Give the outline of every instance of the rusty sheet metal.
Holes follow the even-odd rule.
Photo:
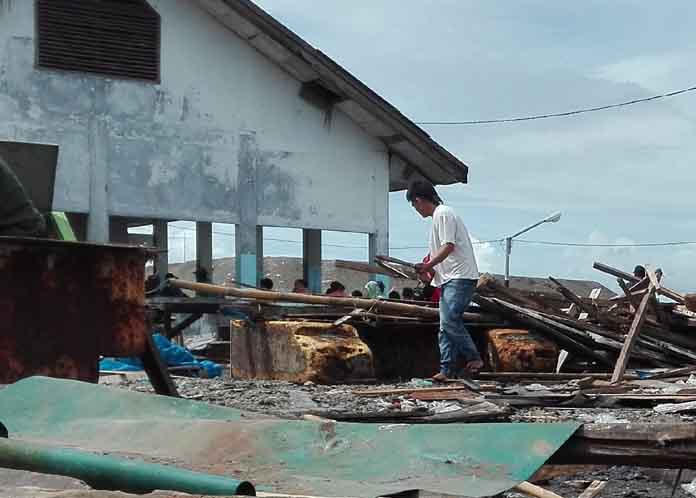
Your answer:
[[[125,356],[142,353],[145,347],[144,264],[149,254],[143,249],[125,246],[101,245],[40,239],[0,237],[0,379],[0,383],[9,383],[31,375],[43,375],[94,381],[98,380],[98,356]]]
[[[495,372],[554,372],[558,356],[558,348],[556,344],[544,338],[532,335],[528,330],[514,329],[493,329],[488,332],[488,349],[489,363]]]
[[[253,482],[259,489],[283,493],[331,496],[379,496],[416,489],[468,497],[482,497],[496,495],[529,478],[578,428],[579,424],[457,424],[444,425],[364,424],[283,420],[255,415],[204,403],[112,389],[73,381],[32,377],[0,390],[0,418],[11,434],[23,439],[72,446],[93,450],[161,458],[197,470],[221,474]]]

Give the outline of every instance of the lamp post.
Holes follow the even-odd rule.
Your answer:
[[[506,254],[505,273],[505,286],[509,288],[509,273],[510,257],[512,246],[512,240],[516,237],[544,223],[554,223],[560,220],[562,213],[560,212],[555,212],[547,217],[519,231],[513,235],[505,238],[505,250]]]

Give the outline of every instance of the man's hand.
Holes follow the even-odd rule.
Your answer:
[[[431,282],[434,276],[433,274],[432,267],[427,263],[417,263],[414,268],[418,276],[419,280],[427,284]]]

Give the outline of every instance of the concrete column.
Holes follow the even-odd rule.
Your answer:
[[[260,226],[236,225],[235,234],[235,280],[240,283],[251,286],[257,286],[263,274],[263,246],[262,242],[263,234],[263,228]]]
[[[258,224],[256,164],[258,154],[256,143],[256,138],[254,132],[244,132],[239,135],[238,169],[237,182],[237,196],[239,204],[240,223],[236,225],[235,236],[235,249],[236,253],[235,264],[236,274],[235,278],[238,282],[248,285],[257,286],[263,272],[263,264],[262,229]]]
[[[154,244],[157,250],[159,251],[155,259],[155,273],[158,273],[162,280],[168,271],[168,225],[167,221],[161,220],[155,220],[153,223],[153,232]]]
[[[90,170],[89,213],[87,223],[87,238],[89,242],[104,243],[109,242],[108,190],[108,168],[106,156],[106,151],[108,146],[107,135],[104,123],[99,122],[98,118],[92,117],[89,122],[88,139]]]
[[[314,293],[322,293],[322,275],[321,271],[322,255],[322,231],[315,229],[303,229],[303,278],[307,283],[307,287]]]
[[[111,243],[122,244],[129,244],[128,223],[128,218],[118,217],[109,217],[109,240]]]
[[[384,167],[377,167],[375,171],[374,182],[374,208],[375,232],[369,234],[369,263],[374,265],[374,259],[376,255],[389,255],[389,170],[391,157],[387,154]],[[370,279],[382,281],[385,287],[385,292],[388,292],[390,288],[390,278],[384,275],[370,275]]]
[[[196,269],[204,269],[207,275],[209,282],[212,282],[213,272],[213,255],[212,232],[212,223],[208,222],[196,222]],[[197,280],[199,280],[199,276],[197,273]]]

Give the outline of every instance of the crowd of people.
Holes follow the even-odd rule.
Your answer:
[[[349,294],[344,284],[339,281],[335,280],[330,282],[323,294],[330,297],[352,297],[374,299],[380,299],[399,300],[423,302],[427,301],[434,302],[438,302],[439,298],[439,294],[437,288],[427,285],[415,287],[404,287],[400,292],[393,287],[387,294],[384,282],[377,280],[370,280],[360,289],[355,289]],[[291,293],[308,294],[314,293],[309,288],[305,279],[295,279]],[[260,280],[259,288],[263,290],[274,290],[274,283],[271,278],[266,277]]]

